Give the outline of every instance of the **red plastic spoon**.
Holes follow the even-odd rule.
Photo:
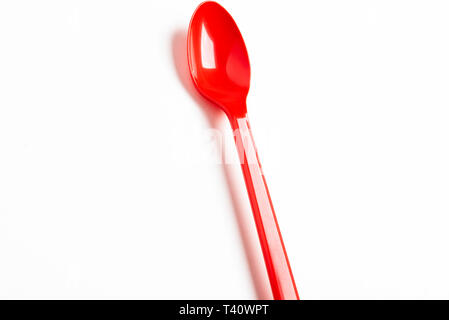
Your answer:
[[[264,176],[259,161],[247,117],[246,98],[249,90],[250,78],[250,65],[245,44],[238,28],[231,16],[224,8],[215,2],[208,1],[199,5],[192,17],[189,28],[187,41],[189,68],[194,83],[201,94],[222,108],[227,115],[235,134],[235,140],[250,201],[274,299],[278,300],[299,299],[295,283]]]

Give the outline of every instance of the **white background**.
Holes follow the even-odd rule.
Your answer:
[[[185,34],[190,17],[199,1],[93,1],[0,1],[0,298],[225,298],[269,298],[269,291],[240,169],[236,164],[221,165],[214,157],[219,141],[213,138],[213,129],[221,130],[228,141],[230,129],[221,112],[201,99],[193,88],[186,69]],[[305,299],[354,298],[449,298],[449,41],[449,3],[443,1],[241,1],[219,1],[232,14],[245,38],[252,66],[252,80],[248,103],[249,116],[301,297]],[[233,145],[225,147],[231,160],[235,154]]]

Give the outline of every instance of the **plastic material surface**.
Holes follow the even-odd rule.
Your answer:
[[[236,144],[260,242],[273,294],[273,299],[299,299],[296,287],[270,197],[266,183],[260,164],[246,115],[246,97],[249,91],[250,77],[250,66],[247,51],[242,37],[234,21],[227,11],[217,3],[208,1],[201,4],[196,10],[190,23],[188,35],[188,58],[190,71],[192,79],[200,93],[223,109],[229,119],[234,132]]]

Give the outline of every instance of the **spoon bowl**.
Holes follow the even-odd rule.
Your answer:
[[[250,84],[250,65],[246,47],[239,29],[231,16],[223,7],[216,3],[208,1],[200,5],[194,13],[190,23],[187,39],[188,47],[187,53],[190,71],[192,79],[201,94],[222,108],[229,117],[243,117],[246,113],[246,99]]]

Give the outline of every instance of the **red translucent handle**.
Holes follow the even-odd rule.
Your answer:
[[[244,118],[238,118],[230,119],[233,130],[236,144],[247,189],[263,254],[274,299],[277,300],[297,300],[299,297],[280,231],[264,176],[261,167],[250,128],[248,120],[245,116]]]

